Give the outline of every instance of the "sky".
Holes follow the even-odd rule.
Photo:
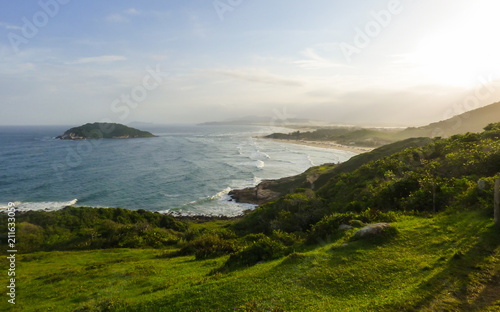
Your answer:
[[[375,126],[417,126],[444,119],[500,100],[500,60],[499,20],[500,2],[495,0],[361,0],[351,1],[329,0],[168,0],[132,1],[62,0],[14,1],[0,0],[0,125],[79,125],[87,122],[106,121],[123,123],[148,122],[161,124],[190,123],[236,119],[246,116],[265,116],[278,119],[305,118],[343,124]]]

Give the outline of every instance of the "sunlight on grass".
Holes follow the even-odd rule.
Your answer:
[[[458,291],[475,283],[474,274],[481,272],[483,280],[494,273],[499,264],[499,246],[485,244],[491,241],[491,220],[480,216],[476,211],[449,216],[442,214],[433,218],[403,217],[393,225],[400,231],[396,237],[384,242],[350,241],[350,231],[337,240],[307,248],[283,258],[226,273],[212,273],[224,264],[228,256],[205,260],[195,260],[193,256],[166,258],[158,257],[163,251],[151,249],[122,249],[64,252],[39,252],[21,256],[19,270],[19,309],[27,311],[97,311],[103,307],[110,310],[151,311],[228,311],[252,306],[287,311],[315,311],[337,307],[338,311],[400,311],[412,307],[429,305],[436,297],[436,293],[446,294],[445,289]],[[468,267],[469,263],[475,263],[473,268]]]

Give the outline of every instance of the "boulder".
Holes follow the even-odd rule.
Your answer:
[[[260,205],[276,200],[284,194],[271,190],[276,180],[265,180],[256,186],[238,190],[230,190],[229,194],[236,202],[253,204]]]
[[[348,230],[353,228],[352,226],[344,224],[341,224],[338,229],[339,231],[343,231]]]
[[[364,227],[354,233],[353,238],[354,239],[361,239],[365,238],[374,237],[383,234],[393,227],[390,224],[386,223],[378,223],[376,224],[371,224]]]

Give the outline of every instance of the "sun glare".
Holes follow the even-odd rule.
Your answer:
[[[498,34],[500,27],[498,16],[500,9],[500,2],[489,0],[487,1],[479,1],[470,5],[466,13],[459,18],[449,21],[445,21],[442,27],[436,30],[422,41],[412,58],[422,73],[430,80],[444,84],[467,86],[475,85],[480,77],[487,78],[500,78],[500,64],[499,60],[500,50],[500,42]]]

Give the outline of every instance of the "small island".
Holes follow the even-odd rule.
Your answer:
[[[67,140],[101,139],[118,139],[139,138],[156,137],[155,135],[149,132],[140,130],[116,123],[90,123],[77,127],[72,128],[64,132],[64,134],[56,137],[56,139]]]

